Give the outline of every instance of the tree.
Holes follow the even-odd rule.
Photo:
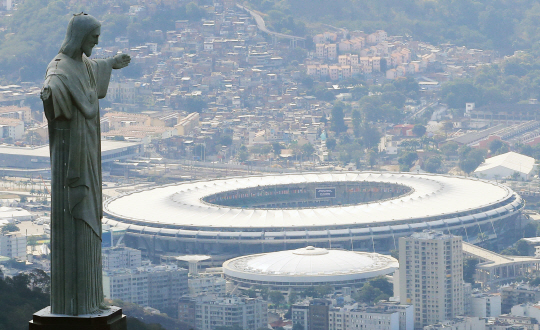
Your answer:
[[[459,147],[459,145],[455,142],[451,141],[441,146],[441,152],[448,158],[451,156],[457,155],[457,151]]]
[[[222,146],[228,146],[232,145],[233,140],[231,136],[227,135],[225,135],[221,137],[218,143]]]
[[[471,81],[462,79],[462,80],[457,79],[447,83],[443,84],[442,89],[442,96],[445,103],[451,108],[460,110],[464,111],[466,103],[479,103],[480,99],[480,94],[478,90]]]
[[[485,149],[473,149],[467,146],[463,146],[459,151],[459,158],[460,156],[459,166],[462,170],[468,174],[475,170],[485,159],[486,151]]]
[[[427,129],[426,128],[425,126],[418,124],[416,124],[413,128],[412,130],[413,134],[414,134],[419,137],[424,136],[424,133],[425,135]]]
[[[239,162],[243,163],[248,160],[249,157],[249,153],[245,150],[240,150],[237,157],[238,157]]]
[[[339,102],[334,105],[334,106],[332,110],[331,121],[331,130],[338,134],[346,131],[347,127],[344,121],[344,108],[343,103]]]
[[[270,291],[268,297],[272,303],[276,306],[277,306],[286,300],[283,294],[279,291]]]
[[[16,232],[20,230],[16,225],[12,223],[7,223],[9,224],[4,225],[1,230],[2,234],[5,234],[9,232]]]
[[[393,285],[388,280],[385,276],[378,276],[374,278],[369,280],[369,284],[375,288],[378,288],[382,292],[390,296],[393,295]]]
[[[357,292],[353,297],[356,301],[368,304],[376,303],[380,300],[387,300],[391,295],[386,294],[379,289],[374,287],[368,282],[362,288],[362,289]]]
[[[503,142],[501,140],[497,139],[494,140],[490,142],[488,147],[489,151],[493,154],[497,154],[497,153],[502,146],[503,146]]]
[[[446,139],[448,136],[448,132],[451,132],[453,129],[453,123],[449,121],[445,121],[444,123],[443,121],[443,129],[445,133]]]
[[[522,239],[521,239],[517,241],[516,245],[516,249],[518,253],[518,255],[523,256],[528,256],[529,254],[529,247],[526,241]]]
[[[479,262],[479,260],[477,259],[468,258],[464,260],[463,271],[463,278],[465,282],[469,283],[474,284],[474,275],[476,270],[476,266]]]
[[[335,148],[337,144],[336,139],[332,138],[327,138],[326,143],[326,147],[330,150],[334,150],[334,148]]]
[[[294,304],[298,299],[298,293],[294,290],[292,290],[288,295],[288,303],[290,304]]]
[[[200,98],[198,97],[190,96],[185,98],[185,107],[186,111],[191,112],[189,113],[196,112],[200,113],[206,107],[206,103]]]
[[[245,294],[250,298],[256,298],[257,296],[256,291],[252,289],[247,289],[249,290],[246,290]]]
[[[37,236],[33,236],[33,235],[31,236],[27,236],[27,245],[32,246],[38,245],[37,244],[37,243],[39,239],[39,237]]]
[[[369,165],[371,170],[372,168],[373,170],[373,166],[377,163],[378,155],[379,157],[378,153],[372,150],[370,150],[367,154],[367,162]]]
[[[331,293],[332,293],[333,289],[332,286],[328,285],[320,285],[315,288],[318,297],[323,297]]]
[[[21,204],[27,203],[27,197],[25,196],[21,196],[20,201]]]
[[[376,128],[364,123],[361,130],[361,136],[362,142],[366,148],[370,149],[378,145],[381,137],[379,132]]]
[[[360,129],[361,119],[361,115],[359,111],[357,110],[353,110],[352,115],[352,121],[353,131],[356,138],[360,137],[361,130]]]
[[[418,156],[416,152],[405,152],[398,158],[398,162],[400,166],[400,170],[403,171],[409,171],[413,164],[418,158]]]
[[[276,142],[272,143],[272,148],[275,155],[278,156],[281,154],[281,150],[284,148],[280,143]]]
[[[311,143],[307,143],[303,145],[302,144],[301,151],[303,156],[310,157],[314,154],[315,150],[315,149]]]
[[[262,298],[264,299],[262,300],[266,300],[268,299],[269,291],[268,287],[264,286],[261,286],[259,285],[254,287],[255,290],[259,290]]]
[[[424,164],[424,170],[425,170],[430,173],[437,173],[437,172],[440,168],[442,164],[441,158],[438,156],[433,156],[429,158],[428,159]]]

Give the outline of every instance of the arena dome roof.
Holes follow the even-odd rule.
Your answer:
[[[299,249],[251,255],[235,258],[225,262],[223,266],[224,274],[232,279],[268,282],[289,282],[314,283],[359,280],[363,280],[381,275],[392,274],[398,267],[398,261],[392,257],[375,253],[327,249],[309,246]]]

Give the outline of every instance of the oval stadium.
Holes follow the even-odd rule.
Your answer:
[[[185,182],[139,190],[108,200],[104,203],[105,223],[115,228],[126,230],[126,245],[143,250],[147,255],[182,254],[242,255],[302,248],[308,246],[375,252],[386,252],[397,248],[399,237],[429,228],[462,236],[464,240],[472,243],[488,239],[496,239],[513,230],[524,203],[520,196],[504,185],[479,179],[441,175],[381,172],[329,172],[252,176]]]

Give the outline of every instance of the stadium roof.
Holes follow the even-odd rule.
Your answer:
[[[197,229],[202,230],[199,235],[217,234],[220,230],[230,228],[244,228],[243,232],[234,234],[250,235],[250,228],[253,228],[253,235],[261,235],[255,228],[266,228],[271,231],[287,228],[295,231],[310,227],[338,227],[342,226],[353,227],[380,227],[385,222],[389,223],[434,217],[442,217],[462,212],[479,213],[481,208],[492,206],[509,198],[515,193],[507,187],[493,182],[469,178],[427,174],[364,172],[307,173],[241,177],[175,184],[136,191],[105,202],[105,209],[108,214],[118,220],[127,220],[131,223],[161,226],[169,228]],[[411,193],[392,199],[356,205],[284,209],[239,208],[206,203],[201,199],[206,196],[227,191],[253,187],[290,184],[336,182],[341,181],[359,181],[392,183],[404,185],[412,188]]]
[[[42,157],[50,157],[50,153],[48,145],[37,147],[22,147],[7,145],[0,145],[0,154],[15,155],[25,156]],[[101,149],[103,153],[112,150],[134,146],[142,144],[139,142],[128,142],[124,141],[102,140],[101,143]]]
[[[389,256],[373,253],[339,250],[330,250],[309,246],[304,248],[245,256],[232,259],[225,262],[223,268],[225,275],[251,280],[278,282],[291,282],[328,281],[362,279],[393,273],[399,266],[397,260]]]

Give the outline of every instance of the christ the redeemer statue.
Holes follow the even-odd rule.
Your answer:
[[[98,313],[105,308],[103,300],[101,249],[102,189],[99,99],[105,98],[112,70],[126,67],[130,61],[130,56],[123,54],[107,59],[93,60],[89,58],[100,36],[100,23],[92,16],[82,13],[73,16],[69,23],[65,39],[58,54],[47,67],[46,77],[41,94],[48,123],[50,144],[52,201],[51,216],[51,314],[78,315]]]

